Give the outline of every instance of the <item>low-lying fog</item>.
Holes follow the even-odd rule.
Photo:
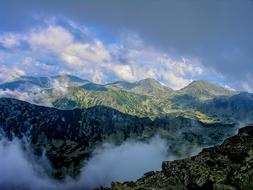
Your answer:
[[[24,153],[18,140],[10,142],[5,140],[0,141],[0,189],[4,190],[7,189],[29,189],[33,190],[56,189],[71,189],[75,188],[80,189],[91,189],[100,186],[109,186],[112,181],[119,181],[134,180],[142,176],[146,172],[153,170],[160,170],[162,161],[168,159],[175,159],[174,155],[168,155],[167,150],[168,146],[166,141],[155,135],[149,142],[144,142],[128,141],[119,146],[117,146],[110,144],[105,144],[101,147],[98,147],[93,153],[93,155],[82,170],[79,180],[67,179],[63,182],[56,181],[50,178],[41,172],[42,170],[40,166],[41,164],[46,165],[46,159],[41,159],[40,163],[35,164],[28,159],[27,158],[28,155]]]

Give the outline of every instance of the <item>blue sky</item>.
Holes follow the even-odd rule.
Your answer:
[[[149,77],[154,78],[171,87],[177,89],[181,88],[195,80],[203,79],[239,90],[253,91],[253,42],[252,38],[253,28],[253,2],[249,0],[237,1],[232,0],[214,1],[163,1],[116,1],[76,1],[71,3],[67,1],[31,1],[27,0],[21,1],[12,0],[7,2],[1,2],[0,11],[0,83],[12,80],[22,75],[32,75],[39,76],[63,74],[70,74],[99,83],[111,82],[117,80],[123,80],[134,81]]]

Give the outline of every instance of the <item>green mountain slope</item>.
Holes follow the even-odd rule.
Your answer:
[[[218,85],[213,84],[203,80],[198,80],[200,81],[195,81],[189,84],[189,85],[178,91],[179,94],[184,94],[189,95],[198,99],[203,100],[211,99],[215,97],[222,96],[229,96],[234,95],[237,93],[232,91]]]
[[[206,81],[195,81],[184,88],[180,90],[175,91],[161,84],[157,81],[153,79],[146,79],[132,83],[123,81],[103,85],[93,83],[89,81],[81,79],[77,77],[68,75],[51,77],[23,77],[12,82],[0,85],[0,89],[5,90],[7,89],[15,91],[11,93],[8,91],[7,96],[17,98],[21,95],[12,96],[16,91],[24,93],[28,101],[34,103],[43,105],[43,97],[48,102],[50,101],[52,106],[62,109],[87,108],[98,105],[102,105],[114,108],[125,113],[142,117],[149,117],[152,119],[167,114],[187,117],[193,119],[197,119],[203,122],[209,123],[216,122],[224,122],[228,123],[235,122],[239,119],[249,119],[251,116],[249,109],[253,108],[251,99],[243,98],[247,94],[241,94],[241,105],[249,105],[248,107],[243,106],[239,109],[234,109],[232,105],[233,100],[232,96],[236,98],[237,92],[231,91],[218,85],[212,84]],[[223,110],[222,106],[218,106],[222,100],[230,101],[231,106]],[[37,93],[33,93],[34,86]],[[224,112],[233,113],[224,115]]]
[[[154,79],[148,78],[146,79],[145,79],[132,83],[121,81],[106,85],[108,87],[113,87],[120,88],[126,90],[128,90],[135,93],[145,95],[149,95],[160,96],[172,93],[173,91],[172,89],[163,85]]]

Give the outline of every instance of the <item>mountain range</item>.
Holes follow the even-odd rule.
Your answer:
[[[179,159],[184,159],[183,161],[163,162],[163,170],[159,172],[150,172],[136,182],[114,183],[111,189],[148,189],[152,187],[151,182],[155,185],[154,189],[166,189],[165,186],[174,189],[206,189],[210,185],[211,189],[226,189],[228,183],[234,183],[237,178],[229,179],[219,165],[218,172],[223,172],[218,177],[213,175],[212,167],[217,164],[216,156],[222,154],[221,162],[225,164],[224,168],[233,171],[238,171],[241,185],[235,187],[241,188],[248,187],[241,170],[233,166],[238,163],[233,159],[237,155],[227,155],[226,143],[230,144],[231,140],[227,141],[220,148],[209,149],[195,157],[189,159],[201,149],[220,144],[227,138],[235,134],[239,126],[251,123],[253,119],[253,93],[233,91],[204,80],[194,81],[182,89],[174,90],[150,78],[134,82],[119,81],[106,84],[98,84],[69,75],[48,77],[22,77],[10,82],[0,84],[0,139],[6,139],[10,140],[17,139],[22,143],[24,152],[31,154],[30,159],[36,162],[45,154],[52,168],[44,168],[46,174],[58,180],[64,180],[68,175],[75,179],[80,175],[81,169],[91,157],[96,148],[108,143],[118,146],[129,140],[133,140],[137,142],[148,142],[152,138],[157,135],[166,141],[168,153],[174,155]],[[242,141],[242,134],[249,134],[247,127],[246,132],[240,131],[238,143],[238,152],[244,152],[243,143],[249,150],[249,142]],[[207,168],[208,175],[201,175],[198,171],[198,162],[201,170]],[[231,152],[236,140],[228,147]],[[252,159],[247,154],[242,159]],[[170,168],[174,169],[172,173],[167,174]],[[186,168],[185,173],[181,173],[182,168]],[[245,163],[239,163],[241,168]],[[182,180],[179,176],[185,176]],[[232,165],[227,167],[228,163]]]
[[[114,108],[124,113],[141,117],[148,117],[153,119],[162,115],[179,115],[187,118],[196,119],[208,123],[216,122],[233,123],[240,121],[245,121],[253,119],[253,114],[251,110],[253,103],[253,95],[249,93],[242,93],[230,90],[221,86],[202,80],[194,81],[182,89],[178,90],[174,90],[160,83],[154,79],[149,78],[134,82],[119,81],[102,85],[98,84],[69,75],[61,75],[63,76],[43,77],[22,77],[10,82],[2,84],[0,86],[2,96],[16,98],[40,105],[48,105],[60,109],[67,110],[77,108],[88,108],[98,105],[102,105]],[[18,98],[16,95],[18,92]],[[23,98],[22,94],[25,94]]]

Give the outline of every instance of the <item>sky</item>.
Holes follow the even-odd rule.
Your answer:
[[[97,0],[76,0],[72,1],[64,0],[22,0],[0,1],[0,83],[10,81],[23,75],[42,76],[49,76],[61,74],[70,74],[99,83],[105,83],[120,80],[134,81],[146,78],[154,78],[175,89],[180,89],[194,80],[204,79],[236,90],[253,92],[253,0],[212,0],[208,1],[192,0],[130,0],[126,1],[118,0],[101,1]]]

